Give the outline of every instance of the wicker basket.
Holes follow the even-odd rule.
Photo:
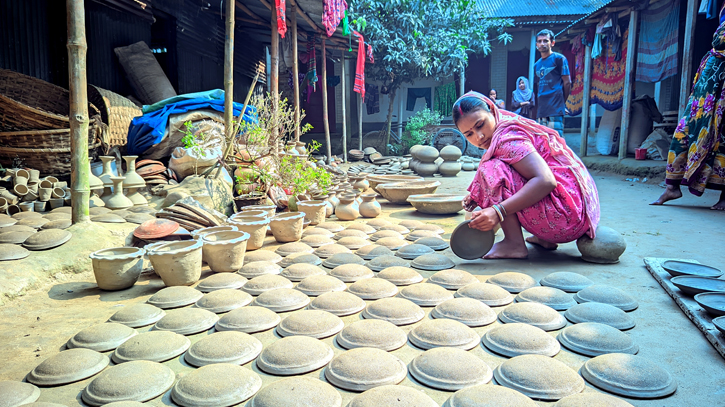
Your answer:
[[[0,147],[22,148],[43,149],[69,149],[71,145],[70,129],[65,129],[45,130],[35,130],[7,132],[0,132]],[[94,129],[94,120],[89,125],[89,130],[88,141],[89,145],[95,144],[97,135]]]
[[[109,146],[125,146],[127,143],[127,137],[130,123],[132,119],[143,114],[141,109],[128,99],[115,93],[90,84],[88,90],[89,102],[98,107],[100,110],[101,117],[103,122],[108,125],[109,141]]]

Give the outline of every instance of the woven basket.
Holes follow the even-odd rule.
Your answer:
[[[35,130],[7,132],[0,132],[0,147],[22,148],[45,149],[69,149],[71,145],[70,129],[65,129],[45,130]],[[95,131],[89,131],[88,140],[89,145],[96,143],[96,135]],[[89,130],[93,130],[94,124],[93,120],[89,125]]]
[[[132,119],[143,114],[141,109],[128,99],[115,93],[90,84],[88,90],[89,102],[98,107],[100,110],[101,117],[103,122],[108,125],[109,137],[109,144],[111,147],[116,146],[125,146],[127,143],[127,137],[130,123]]]

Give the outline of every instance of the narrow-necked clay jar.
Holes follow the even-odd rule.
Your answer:
[[[247,247],[247,242],[250,236],[248,233],[237,231],[223,231],[207,234],[202,236],[204,256],[211,270],[215,272],[237,272],[242,268]]]
[[[146,184],[145,180],[138,174],[136,172],[136,166],[135,162],[138,156],[123,156],[122,159],[126,160],[127,166],[126,172],[124,174],[125,179],[124,183],[127,188],[143,188]]]
[[[360,216],[359,211],[355,203],[355,195],[344,195],[340,198],[340,202],[335,209],[335,214],[339,220],[347,221],[354,220]]]
[[[329,192],[327,200],[332,204],[333,208],[333,213],[334,211],[334,209],[340,202],[336,191]]]
[[[202,248],[203,242],[200,240],[189,240],[168,243],[152,248],[148,253],[149,259],[155,271],[162,279],[166,286],[188,286],[198,281],[201,275],[202,259]]]
[[[307,200],[297,202],[297,206],[299,211],[305,214],[305,219],[310,221],[310,225],[316,225],[324,222],[325,220],[326,205],[325,201],[319,200]]]
[[[300,240],[303,228],[305,214],[301,212],[290,212],[277,215],[270,220],[270,227],[277,242],[282,243],[292,242]]]
[[[364,177],[356,177],[350,179],[354,181],[352,187],[354,189],[363,192],[367,190],[370,186],[369,181]]]
[[[421,176],[426,177],[430,177],[438,171],[438,165],[432,162],[421,162],[416,165],[416,172]]]
[[[91,253],[89,256],[92,260],[93,272],[99,288],[103,290],[107,290],[112,291],[125,289],[133,286],[138,279],[143,269],[143,256],[145,252],[144,248],[124,247],[119,247],[115,248],[105,249]]]
[[[247,243],[247,251],[257,250],[263,246],[267,231],[268,226],[270,223],[270,219],[253,216],[240,216],[230,221],[230,224],[234,226],[239,230],[248,233],[250,237]]]
[[[382,210],[381,206],[376,200],[376,194],[367,194],[361,196],[363,201],[360,205],[359,210],[360,215],[366,218],[374,218],[381,214]]]
[[[110,178],[116,176],[112,169],[112,163],[116,158],[112,156],[100,156],[103,166],[102,173],[97,177],[103,182],[103,186],[111,188],[113,187],[113,183]]]
[[[133,202],[123,194],[123,183],[126,177],[111,177],[111,181],[112,181],[114,185],[113,190],[113,195],[106,200],[105,201],[106,206],[110,209],[126,209],[135,205]]]

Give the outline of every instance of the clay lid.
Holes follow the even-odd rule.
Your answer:
[[[170,235],[179,229],[179,223],[165,219],[155,219],[143,223],[135,229],[133,233],[135,237],[146,240],[153,239],[159,239]]]
[[[366,300],[373,300],[395,296],[398,292],[397,287],[391,282],[381,278],[365,278],[355,282],[348,287],[348,292],[355,295],[360,298]]]
[[[327,258],[322,264],[325,267],[329,269],[333,269],[338,266],[345,264],[355,264],[364,265],[365,261],[357,255],[350,253],[337,253]],[[323,246],[324,247],[329,247],[333,245]]]
[[[19,220],[12,218],[12,217],[5,214],[0,214],[0,228],[11,226],[15,224]]]
[[[393,251],[396,251],[405,246],[411,243],[401,238],[393,237],[385,237],[378,239],[375,243],[381,246],[383,246]]]
[[[540,328],[546,331],[550,331],[557,330],[565,326],[567,322],[563,316],[550,307],[539,303],[528,302],[513,304],[507,307],[500,312],[499,317],[502,322],[507,323],[517,322],[529,324]]]
[[[564,314],[566,318],[573,323],[595,322],[605,324],[621,330],[632,329],[635,325],[635,320],[628,314],[618,308],[608,304],[591,302],[576,305],[568,309]]]
[[[443,319],[444,318],[458,321],[468,326],[476,327],[488,325],[496,321],[497,315],[490,307],[477,300],[469,298],[452,298],[437,305],[431,313],[431,317]]]
[[[329,273],[329,275],[337,278],[346,283],[353,283],[362,279],[368,279],[374,277],[374,273],[367,266],[356,264],[343,264],[332,269]]]
[[[27,238],[23,244],[24,247],[29,250],[44,250],[53,248],[62,245],[70,240],[72,236],[70,232],[60,229],[49,229],[40,231]]]
[[[111,211],[110,209],[103,207],[93,207],[89,209],[89,215],[92,216],[102,215],[103,214],[110,213]],[[53,214],[57,209],[61,208],[57,208],[52,211]]]
[[[308,264],[317,266],[321,264],[322,260],[314,254],[308,253],[295,253],[289,255],[285,257],[278,263],[281,267],[286,268],[294,264]]]
[[[165,331],[148,331],[137,335],[119,346],[113,353],[113,361],[118,364],[135,360],[145,360],[157,362],[163,362],[180,355],[188,349],[190,345],[190,340],[184,336],[176,333]]]
[[[581,369],[582,376],[591,384],[608,392],[627,397],[642,399],[651,399],[669,396],[677,390],[677,383],[668,372],[655,363],[641,356],[618,353],[611,353],[595,357],[587,361]]]
[[[338,244],[346,247],[351,250],[356,250],[360,248],[370,244],[370,243],[366,238],[352,237],[343,237],[337,241]]]
[[[430,277],[427,282],[439,285],[447,289],[456,290],[461,288],[469,284],[477,283],[480,281],[471,274],[462,270],[450,269],[437,272]]]
[[[216,273],[200,281],[196,288],[200,291],[205,293],[223,289],[240,289],[248,280],[244,277],[235,273]]]
[[[428,230],[414,230],[406,236],[406,240],[411,241],[415,241],[419,239],[426,238],[435,237],[439,237],[440,234],[434,231]]]
[[[278,334],[283,337],[296,335],[307,336],[319,339],[325,338],[337,334],[344,326],[343,321],[337,316],[326,311],[318,310],[302,310],[291,314],[282,320],[276,329]]]
[[[72,225],[72,221],[69,219],[59,219],[57,220],[52,220],[44,224],[44,225],[40,228],[44,230],[47,229],[66,229]]]
[[[283,259],[283,257],[271,251],[267,250],[257,250],[246,253],[244,259],[244,265],[255,262],[262,261],[278,263]]]
[[[43,215],[43,219],[44,218],[50,221],[59,220],[61,219],[66,220],[71,220],[72,218],[71,214],[67,213],[58,212],[56,213],[50,213]]]
[[[147,206],[134,206],[126,209],[128,212],[137,213],[156,214],[157,210],[151,207]]]
[[[24,219],[31,218],[42,218],[43,215],[41,213],[37,212],[23,211],[25,212],[22,212],[16,213],[12,215],[12,218],[19,221]]]
[[[414,241],[415,244],[425,245],[437,251],[444,250],[450,247],[448,243],[444,240],[438,237],[424,237]]]
[[[304,238],[312,236],[321,236],[331,238],[334,236],[334,233],[327,229],[315,227],[311,227],[304,230],[303,234],[302,232],[302,237]]]
[[[334,357],[324,371],[325,377],[330,383],[339,388],[352,391],[363,391],[383,385],[394,385],[404,380],[407,374],[407,369],[404,363],[395,356],[383,350],[372,348],[356,348],[344,352]]]
[[[13,226],[9,226],[1,228],[0,229],[0,234],[1,234],[9,232],[36,232],[36,229],[28,226],[16,225],[11,225]]]
[[[444,229],[437,225],[433,224],[425,224],[417,226],[413,229],[412,229],[411,233],[415,232],[424,231],[429,231],[433,232],[438,235],[445,233]]]
[[[125,307],[118,311],[109,318],[108,322],[116,322],[133,328],[145,326],[153,324],[163,317],[165,315],[165,311],[155,306],[148,304],[132,304]]]
[[[107,356],[93,350],[82,348],[65,350],[43,361],[28,374],[27,379],[31,383],[42,386],[56,386],[79,381],[92,376],[98,373],[108,366],[110,361]]]
[[[368,240],[368,234],[360,230],[352,229],[345,229],[335,234],[333,237],[334,240],[339,240],[346,237],[356,237]]]
[[[515,272],[502,272],[490,277],[487,282],[491,284],[497,285],[505,289],[511,293],[518,293],[532,287],[536,286],[537,282],[532,278],[526,274]]]
[[[560,343],[568,349],[581,354],[592,357],[610,353],[619,353],[636,354],[640,348],[633,341],[630,336],[623,333],[619,330],[608,325],[597,323],[580,323],[563,329],[557,337]]]
[[[51,220],[41,217],[30,217],[28,218],[22,219],[17,222],[16,225],[23,226],[27,226],[31,227],[35,229],[39,229],[45,224],[49,222]]]
[[[0,244],[22,244],[31,236],[37,233],[35,229],[31,231],[24,231],[8,232],[0,233]]]
[[[410,232],[409,228],[399,224],[398,225],[392,224],[391,225],[387,225],[379,228],[378,230],[381,231],[387,230],[394,231],[403,235],[410,233]]]
[[[611,305],[626,311],[630,311],[635,310],[638,306],[638,302],[630,295],[618,288],[606,285],[592,285],[583,289],[573,296],[578,303],[593,302],[603,303]]]
[[[329,244],[333,244],[335,241],[328,236],[323,235],[319,234],[311,234],[313,235],[304,236],[300,242],[309,246],[313,248],[318,248],[325,245]]]
[[[594,282],[588,278],[579,274],[571,272],[555,272],[546,276],[540,280],[540,285],[559,289],[566,292],[573,293],[583,290],[585,288],[594,284]]]
[[[423,225],[426,223],[416,220],[405,220],[398,222],[398,225],[410,229],[408,230],[412,230],[418,227]]]
[[[246,278],[251,279],[259,276],[267,274],[279,274],[283,268],[278,264],[273,262],[267,261],[254,261],[256,262],[247,263],[236,273]]]
[[[252,397],[262,386],[262,379],[249,369],[233,364],[223,363],[204,366],[191,372],[182,377],[174,386],[171,392],[171,398],[178,404],[184,406],[212,405],[217,406],[229,406],[238,404]]]
[[[363,312],[363,317],[370,319],[378,319],[387,321],[399,326],[412,324],[421,320],[426,315],[421,307],[410,301],[402,298],[392,297],[394,298],[385,298],[377,300],[369,304]]]
[[[456,297],[463,297],[472,298],[482,302],[490,307],[494,307],[506,305],[512,303],[514,299],[510,293],[499,286],[491,284],[479,282],[480,283],[473,283],[460,288],[455,294]]]
[[[183,335],[190,335],[209,330],[214,326],[219,319],[217,315],[212,312],[203,309],[195,308],[182,308],[184,309],[171,310],[153,326],[155,330],[162,330],[171,331]]]
[[[103,352],[113,350],[132,337],[138,334],[136,330],[123,324],[115,323],[102,323],[84,329],[79,332],[69,339],[66,345],[67,348],[84,348],[93,350],[99,352]]]
[[[284,277],[291,281],[300,281],[307,277],[314,275],[323,275],[327,273],[323,269],[316,265],[307,263],[295,263],[285,268],[280,274],[280,276]]]
[[[570,295],[561,290],[550,287],[531,287],[519,293],[515,298],[517,302],[537,302],[548,306],[558,311],[564,311],[577,304]]]
[[[304,307],[308,305],[310,301],[309,297],[300,291],[295,289],[285,288],[279,288],[262,293],[254,300],[253,305],[264,307],[275,312],[282,312],[296,310]]]
[[[130,400],[145,401],[152,399],[166,392],[174,384],[175,374],[171,369],[159,363],[139,360],[112,366],[100,374],[83,390],[82,398],[85,403],[94,406],[99,406],[118,401]]]
[[[602,393],[596,392],[586,392],[584,393],[574,394],[566,397],[558,401],[554,406],[557,407],[634,407],[630,403],[616,397]]]
[[[451,396],[443,405],[443,407],[536,407],[537,405],[533,400],[521,393],[503,386],[483,385],[479,385],[466,388],[458,391]]]
[[[367,225],[372,227],[377,230],[384,226],[391,225],[391,224],[388,220],[377,218],[379,219],[373,219],[366,222]]]
[[[354,322],[343,329],[337,337],[337,343],[345,349],[350,349],[364,347],[381,349],[387,351],[392,351],[401,347],[407,342],[407,336],[403,330],[395,325],[387,321],[375,319],[367,319]]]
[[[423,255],[427,254],[434,253],[433,249],[425,245],[415,244],[409,244],[398,249],[395,254],[397,256],[407,260],[413,260]]]
[[[435,306],[446,300],[453,298],[453,293],[438,285],[426,283],[418,283],[406,287],[400,290],[398,296],[409,300],[420,306]]]
[[[417,347],[423,349],[429,349],[437,347],[452,347],[467,350],[474,348],[479,344],[480,338],[476,332],[471,328],[458,321],[446,319],[433,319],[424,321],[409,332],[408,337],[411,343]]]
[[[283,257],[293,254],[302,253],[311,253],[315,250],[307,244],[300,242],[293,242],[291,243],[287,243],[280,246],[275,250],[275,253]]]
[[[455,263],[451,259],[444,255],[435,253],[430,253],[418,257],[411,262],[411,266],[418,269],[422,270],[431,271],[436,271],[448,269],[455,267]]]
[[[195,343],[189,348],[184,357],[185,361],[190,364],[198,367],[220,363],[230,363],[238,365],[242,365],[247,363],[256,358],[262,350],[263,346],[259,340],[248,334],[242,332],[232,331],[227,331],[223,332],[216,332],[210,335],[204,337]]]
[[[246,283],[242,289],[248,294],[257,296],[266,291],[267,291],[279,288],[293,288],[293,283],[286,278],[275,274],[265,274],[253,278]]]
[[[237,289],[220,289],[206,294],[194,304],[198,308],[204,309],[217,314],[221,313],[225,313],[234,309],[242,307],[250,303],[253,299],[250,295]]]
[[[215,326],[216,331],[237,331],[247,333],[259,332],[268,330],[276,326],[280,321],[280,317],[274,312],[266,308],[251,305],[233,310],[221,317]]]
[[[335,291],[322,294],[312,300],[308,308],[310,309],[326,311],[337,316],[343,316],[355,314],[363,310],[366,305],[362,299],[354,295],[347,292],[342,292]]]
[[[373,388],[362,393],[354,397],[346,407],[372,407],[385,406],[408,407],[438,407],[437,403],[423,392],[410,387],[397,385],[386,385]]]
[[[494,370],[495,381],[503,386],[511,388],[535,399],[550,401],[558,400],[569,395],[581,392],[585,387],[584,381],[576,372],[560,361],[542,355],[521,355],[505,361]]]
[[[376,272],[379,272],[392,267],[403,267],[408,268],[409,262],[399,257],[395,256],[386,255],[377,257],[365,263],[367,267]],[[395,285],[401,285],[400,283]]]
[[[343,226],[337,223],[331,222],[325,222],[315,226],[316,228],[323,229],[327,230],[333,233],[337,233],[345,229],[344,228]]]
[[[341,280],[329,275],[315,275],[304,279],[294,288],[309,296],[316,296],[327,292],[336,291],[343,291],[346,289],[346,285]]]
[[[377,229],[371,226],[364,223],[354,223],[347,226],[345,230],[358,230],[370,235],[376,232]]]
[[[371,235],[370,236],[370,240],[374,242],[376,242],[380,239],[388,237],[403,239],[404,237],[403,235],[395,231],[389,230],[382,230],[376,232]]]
[[[320,258],[325,259],[332,257],[334,255],[338,254],[351,253],[352,251],[346,247],[338,244],[330,244],[328,245],[324,245],[316,249],[313,253]]]
[[[183,307],[194,303],[203,297],[203,294],[197,290],[186,286],[175,286],[173,287],[167,287],[160,290],[148,299],[148,303],[159,308],[164,309]]]
[[[342,398],[339,392],[330,385],[315,378],[301,376],[303,377],[294,377],[278,380],[269,384],[257,393],[250,403],[248,407],[305,407],[309,406],[340,407],[342,404]]]
[[[424,385],[432,388],[449,391],[456,391],[470,386],[484,384],[490,382],[493,376],[493,372],[485,362],[471,353],[461,349],[446,347],[441,347],[428,350],[414,358],[410,365],[411,376]]]
[[[386,267],[378,273],[377,277],[388,281],[397,286],[404,286],[419,283],[423,281],[423,277],[415,270],[404,266],[394,266],[390,267]]]
[[[295,375],[310,372],[318,369],[326,365],[334,356],[333,350],[328,345],[317,339],[305,336],[289,336],[273,342],[265,348],[257,359],[256,363],[260,370],[273,375]]]
[[[93,216],[91,217],[91,221],[95,222],[104,223],[126,223],[126,220],[122,217],[112,213],[108,213],[106,214]]]
[[[19,406],[35,402],[40,396],[40,389],[32,384],[18,381],[0,381],[0,399],[8,406]]]
[[[523,323],[511,323],[495,327],[484,334],[482,341],[486,348],[497,354],[507,357],[513,357],[526,354],[535,354],[552,357],[559,353],[560,349],[560,345],[558,341],[541,329],[531,325]]]
[[[376,244],[369,244],[356,250],[354,253],[364,259],[368,261],[373,259],[377,257],[389,255],[390,256],[394,255],[394,252],[387,248]]]

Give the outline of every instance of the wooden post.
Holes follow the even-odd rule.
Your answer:
[[[686,23],[683,44],[682,67],[680,87],[679,110],[679,117],[683,117],[689,97],[691,82],[693,78],[692,67],[695,27],[696,29],[696,19],[698,11],[698,0],[688,0],[686,11]]]
[[[86,61],[87,47],[85,28],[84,0],[67,0],[67,39],[70,103],[70,112],[69,116],[71,141],[71,189],[72,223],[89,222],[89,208],[90,188],[89,183],[90,167],[88,155],[88,137],[89,125],[87,91]]]
[[[535,77],[534,66],[536,62],[536,32],[533,30],[531,30],[531,36],[529,58],[529,68],[528,73],[529,83],[530,89],[534,90],[534,79]]]
[[[297,18],[296,5],[293,3],[290,8],[291,29],[292,41],[293,64],[292,71],[293,79],[295,118],[295,141],[299,143],[300,135],[300,99],[299,76],[298,46],[297,25]]]
[[[233,72],[234,50],[235,7],[234,1],[226,1],[226,27],[225,50],[224,73],[224,88],[225,92],[224,111],[224,117],[227,143],[234,144],[234,126],[233,121],[234,117],[233,106],[234,99],[233,84],[234,70]],[[243,111],[240,118],[244,115]]]
[[[462,67],[462,69],[460,73],[460,82],[459,86],[460,96],[463,96],[465,93],[465,67]]]
[[[620,129],[620,134],[619,159],[623,159],[627,157],[628,132],[631,116],[630,112],[636,71],[636,60],[637,48],[636,50],[639,10],[632,10],[630,14],[627,56],[625,72],[626,72],[624,87],[622,114]]]
[[[363,150],[363,105],[364,103],[361,94],[358,94],[358,115],[359,121],[358,119],[359,129],[359,150]]]
[[[585,49],[584,62],[583,93],[582,109],[581,118],[582,119],[581,126],[581,136],[580,157],[586,157],[587,153],[588,136],[589,128],[589,112],[591,80],[591,46],[587,45]]]
[[[403,116],[403,97],[399,98],[398,107],[398,122],[397,120],[398,128],[398,137],[402,142],[402,138]],[[432,111],[434,111],[432,106],[428,106],[428,108]],[[434,95],[434,92],[431,94]]]
[[[343,160],[346,164],[348,162],[347,141],[347,137],[346,98],[346,69],[345,52],[343,49],[341,57],[341,82],[340,80],[341,88],[342,124],[342,138]]]
[[[323,124],[327,149],[328,164],[331,164],[331,149],[330,134],[328,114],[327,85],[327,71],[326,64],[327,60],[326,55],[326,41],[324,36],[322,36],[322,76],[321,87],[323,103]]]

